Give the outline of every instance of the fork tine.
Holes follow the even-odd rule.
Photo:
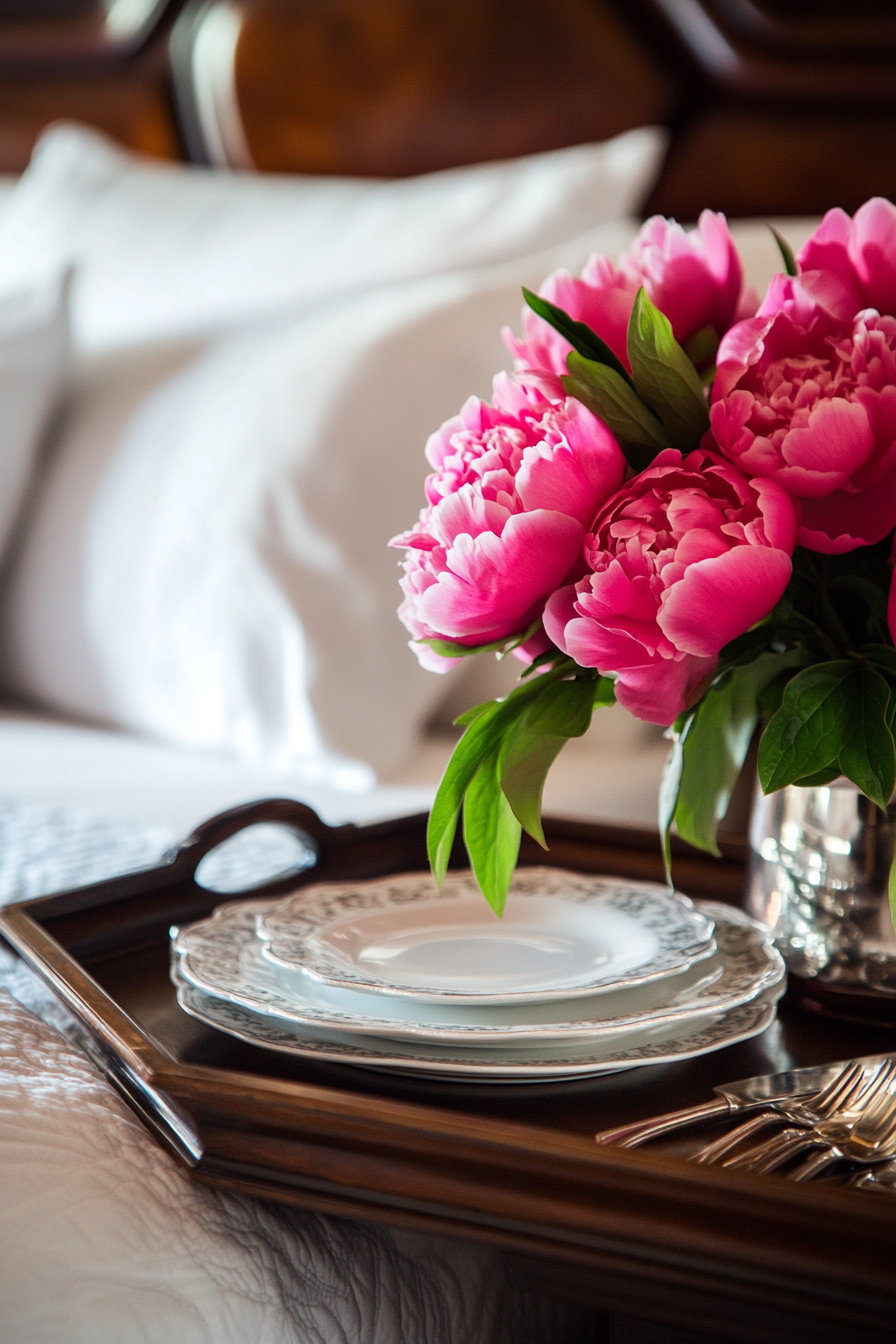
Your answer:
[[[888,1127],[896,1115],[896,1096],[894,1096],[894,1075],[896,1075],[896,1065],[886,1073],[882,1073],[875,1089],[875,1094],[872,1100],[867,1106],[863,1106],[861,1114],[854,1131],[864,1137],[871,1136]]]
[[[873,1140],[876,1133],[875,1125],[886,1121],[891,1094],[890,1085],[896,1075],[896,1061],[888,1059],[875,1066],[870,1076],[865,1075],[862,1066],[857,1066],[861,1077],[848,1079],[842,1088],[830,1090],[832,1095],[837,1097],[838,1103],[833,1109],[828,1105],[825,1118],[829,1121],[858,1112],[856,1127],[863,1122],[869,1126],[868,1138]],[[792,1129],[785,1129],[772,1138],[722,1162],[723,1166],[739,1169],[766,1172],[781,1164],[802,1146],[812,1144],[811,1131],[804,1134]],[[818,1110],[817,1099],[812,1108]],[[845,1070],[842,1079],[849,1071]]]
[[[896,1077],[896,1062],[887,1059],[877,1070],[859,1097],[861,1115],[859,1123],[873,1124],[876,1117],[882,1110],[886,1110],[892,1098],[893,1082]]]
[[[852,1084],[835,1109],[840,1110],[849,1109],[851,1104],[855,1103],[863,1109],[879,1094],[880,1089],[884,1087],[896,1071],[896,1062],[888,1058],[873,1066],[870,1072],[865,1072],[864,1067],[860,1066],[861,1074]]]
[[[856,1094],[861,1092],[866,1083],[865,1066],[855,1061],[842,1070],[840,1074],[819,1093],[812,1104],[813,1109],[820,1115],[827,1115],[843,1108]]]

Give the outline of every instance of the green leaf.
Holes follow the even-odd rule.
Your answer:
[[[589,360],[613,369],[627,384],[632,385],[631,378],[625,366],[606,342],[584,323],[574,320],[562,309],[523,287],[522,293],[527,304],[539,317],[546,321],[566,339],[580,355]]]
[[[842,660],[813,666],[795,676],[785,691],[781,706],[769,722],[759,750],[759,774],[766,794],[792,783],[812,785],[827,783],[842,773],[849,778],[879,807],[886,808],[896,786],[896,750],[890,724],[892,704],[890,686],[879,672],[853,661]]]
[[[855,662],[844,660],[818,664],[799,673],[788,684],[780,707],[769,721],[760,744],[759,759],[759,775],[763,790],[766,794],[782,788],[801,778],[815,774],[836,762],[850,730],[850,702],[855,693],[854,676],[858,668]]]
[[[771,617],[728,643],[720,652],[719,659],[720,667],[733,666],[743,662],[749,662],[776,640],[777,631]]]
[[[670,321],[652,303],[643,287],[636,296],[628,328],[628,351],[635,389],[642,400],[661,420],[675,447],[686,453],[697,447],[709,426],[709,413],[701,379],[689,357],[674,338]]]
[[[455,748],[439,787],[430,812],[427,830],[427,847],[431,868],[438,884],[442,882],[447,871],[464,797],[483,759],[489,755],[500,735],[500,724],[495,723],[496,703],[476,708],[481,710]]]
[[[794,781],[795,785],[802,787],[823,787],[839,777],[841,772],[838,760],[833,765],[826,767],[812,775],[806,776]]]
[[[839,753],[840,770],[860,788],[879,807],[886,809],[896,785],[896,747],[886,718],[890,692],[887,683],[879,673],[870,668],[856,667],[850,684],[851,694],[848,733]]]
[[[566,359],[569,375],[562,378],[563,390],[582,402],[607,425],[618,441],[630,465],[637,471],[647,466],[660,451],[673,445],[670,437],[660,421],[640,399],[630,385],[609,367],[584,358],[573,350]]]
[[[882,644],[863,644],[855,651],[883,671],[891,675],[896,675],[896,648]]]
[[[514,814],[524,828],[543,848],[547,848],[541,821],[542,796],[546,776],[557,755],[570,738],[582,736],[590,726],[595,700],[595,682],[590,678],[556,683],[531,704],[506,740],[502,753],[500,779],[502,788]]]
[[[779,249],[784,266],[785,274],[792,277],[798,276],[798,267],[791,247],[781,234],[770,224],[768,226],[775,239]]]
[[[568,675],[571,660],[565,659],[555,668],[543,673],[533,681],[517,686],[505,700],[486,702],[468,711],[459,719],[469,725],[455,748],[437,792],[430,814],[427,832],[427,848],[432,870],[437,882],[441,883],[447,870],[464,796],[482,762],[500,747],[504,735],[525,710],[532,699],[544,693],[546,687]]]
[[[593,686],[593,704],[594,708],[609,706],[616,703],[616,697],[615,682],[613,678],[605,676],[599,676]]]
[[[496,701],[487,701],[471,707],[455,718],[453,722],[457,726],[462,726],[467,727],[494,708]]]
[[[683,348],[689,359],[698,369],[707,365],[715,358],[721,340],[713,325],[705,325],[692,335],[685,344]]]
[[[743,765],[759,715],[759,699],[765,688],[800,656],[796,653],[764,653],[749,664],[734,667],[712,685],[698,706],[689,732],[684,742],[680,784],[674,818],[678,834],[688,842],[715,855],[719,854],[716,837],[718,825],[727,811],[733,789]]]
[[[758,706],[761,716],[769,719],[780,708],[787,686],[793,677],[793,671],[788,669],[772,679],[758,696]]]
[[[451,658],[466,657],[490,652],[494,652],[502,655],[523,644],[534,635],[541,626],[541,617],[537,617],[525,631],[514,636],[508,636],[500,640],[477,646],[469,646],[433,637],[422,639],[418,642],[429,646],[440,656]]]
[[[514,815],[501,787],[499,769],[500,750],[495,749],[481,762],[470,783],[465,796],[463,818],[465,843],[475,877],[488,903],[498,916],[502,915],[518,856],[521,836],[521,825]]]
[[[559,666],[561,662],[568,663],[570,672],[578,667],[572,659],[568,658],[557,649],[553,647],[534,657],[531,663],[519,673],[521,680],[530,677],[547,665]]]

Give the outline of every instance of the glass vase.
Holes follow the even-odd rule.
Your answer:
[[[828,786],[807,788],[792,786],[765,797],[758,788],[751,821],[747,908],[751,914],[771,925],[790,974],[792,996],[811,1010],[849,1018],[896,1024],[896,938],[888,904],[887,883],[894,842],[893,808],[884,813],[842,777]]]

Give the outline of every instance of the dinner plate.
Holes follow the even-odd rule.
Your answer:
[[[398,998],[375,997],[321,985],[295,971],[268,962],[255,935],[256,924],[271,907],[271,901],[247,901],[220,907],[212,917],[175,934],[172,949],[182,978],[208,994],[312,1032],[335,1031],[347,1037],[359,1036],[468,1047],[515,1047],[554,1043],[563,1044],[621,1035],[647,1024],[656,1027],[714,1015],[748,1000],[780,982],[784,975],[783,961],[772,946],[766,929],[735,908],[706,902],[701,910],[716,927],[716,951],[677,975],[586,999],[494,1006],[432,1004]]]
[[[336,988],[437,1003],[504,1004],[584,997],[672,974],[712,951],[712,922],[687,899],[655,883],[601,877],[545,867],[519,869],[514,877],[503,918],[499,920],[485,902],[470,871],[449,873],[439,889],[430,873],[408,873],[375,880],[312,885],[281,901],[258,919],[258,931],[267,959]]]
[[[642,1029],[621,1040],[614,1038],[595,1045],[564,1049],[543,1045],[534,1051],[507,1049],[465,1051],[460,1048],[406,1042],[350,1039],[333,1032],[316,1034],[207,993],[181,978],[176,964],[171,968],[179,1004],[185,1012],[210,1026],[246,1042],[301,1059],[350,1064],[389,1073],[400,1073],[438,1081],[508,1084],[563,1082],[621,1071],[652,1063],[668,1063],[694,1058],[760,1034],[774,1020],[777,1000],[783,990],[783,981],[756,998],[709,1019]]]

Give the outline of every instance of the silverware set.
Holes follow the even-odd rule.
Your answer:
[[[595,1136],[600,1143],[631,1147],[725,1114],[721,1105],[726,1102],[729,1115],[747,1110],[754,1112],[748,1119],[699,1148],[688,1160],[758,1174],[777,1172],[792,1181],[806,1182],[832,1170],[848,1177],[847,1183],[857,1189],[896,1190],[896,1058],[879,1056],[747,1081],[719,1090],[722,1100],[616,1130],[605,1131]],[[773,1127],[777,1131],[767,1138],[763,1133]]]

